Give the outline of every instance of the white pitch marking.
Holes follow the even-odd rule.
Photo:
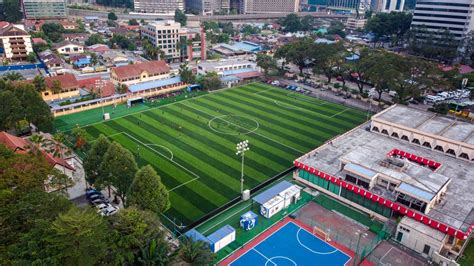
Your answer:
[[[276,266],[277,264],[273,262],[270,258],[267,257],[256,249],[254,248],[252,249],[267,260],[265,265],[267,265],[268,262],[270,262],[274,265]]]
[[[308,247],[302,243],[299,237],[299,234],[301,230],[301,228],[299,228],[299,230],[297,232],[296,237],[298,242],[301,246],[305,248],[309,251],[316,254],[323,255],[327,255],[332,254],[338,251],[338,249],[336,249],[330,252],[321,252],[315,251]]]
[[[228,123],[241,128],[244,129],[249,130],[246,128],[241,126],[226,120],[220,117],[214,116],[214,115],[195,107],[186,104],[182,104],[188,107],[196,110],[213,117],[213,118],[217,118],[220,119],[225,122],[229,122]],[[300,153],[304,154],[306,152],[304,152],[278,141],[259,133],[255,132],[253,133],[274,142],[291,149]]]

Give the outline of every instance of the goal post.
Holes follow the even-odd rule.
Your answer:
[[[314,226],[313,229],[313,235],[315,235],[321,238],[326,241],[330,241],[329,233],[325,231],[321,228],[317,226]]]

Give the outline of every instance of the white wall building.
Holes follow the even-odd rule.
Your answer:
[[[183,11],[184,9],[184,0],[134,0],[134,11],[138,12],[147,13],[157,13],[170,14],[174,14],[175,10],[178,9]]]
[[[55,46],[55,50],[60,54],[66,55],[75,54],[79,54],[84,52],[84,46],[68,41],[64,41],[56,45]]]
[[[404,10],[405,2],[405,0],[372,0],[370,4],[371,11],[372,10],[376,12],[383,12],[387,13],[394,12],[400,12]]]
[[[220,76],[224,76],[227,71],[234,71],[244,69],[257,69],[256,63],[250,61],[244,60],[224,60],[222,61],[217,61],[211,62],[213,61],[203,62],[198,64],[197,73],[204,75],[209,72],[216,72]]]
[[[416,7],[412,22],[412,28],[415,28],[424,26],[429,32],[439,32],[448,29],[455,37],[458,40],[462,39],[467,33],[474,30],[474,18],[473,14],[474,10],[474,0],[417,0]],[[423,34],[419,34],[418,38],[423,38]]]
[[[292,12],[298,12],[300,3],[300,0],[241,0],[241,13],[271,13]]]

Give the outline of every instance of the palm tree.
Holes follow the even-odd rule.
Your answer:
[[[168,244],[161,240],[153,239],[148,243],[148,245],[142,248],[140,253],[137,258],[138,264],[145,266],[162,265],[172,265],[175,260],[177,255],[176,252],[169,254],[169,248]]]
[[[193,239],[189,237],[184,237],[181,243],[181,247],[179,251],[180,257],[182,260],[193,265],[209,265],[213,262],[215,254],[212,253],[209,247],[209,244],[203,241],[193,241]]]
[[[12,72],[9,72],[2,76],[6,80],[14,81],[23,80],[25,79],[22,74],[18,73],[20,72],[10,71]]]
[[[34,77],[33,82],[34,85],[36,90],[39,92],[44,91],[46,86],[45,84],[45,80],[43,76],[39,75],[38,75]]]
[[[29,138],[30,142],[34,145],[30,148],[32,148],[32,152],[35,154],[38,154],[40,151],[42,146],[44,145],[45,141],[44,137],[42,135],[38,134],[34,134]]]

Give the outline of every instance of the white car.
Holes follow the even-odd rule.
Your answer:
[[[109,216],[113,215],[118,212],[118,208],[115,207],[111,205],[106,208],[102,209],[101,209],[97,212],[102,216]]]
[[[102,210],[108,208],[109,206],[113,206],[111,204],[107,203],[103,203],[96,205],[96,207],[98,210]]]

